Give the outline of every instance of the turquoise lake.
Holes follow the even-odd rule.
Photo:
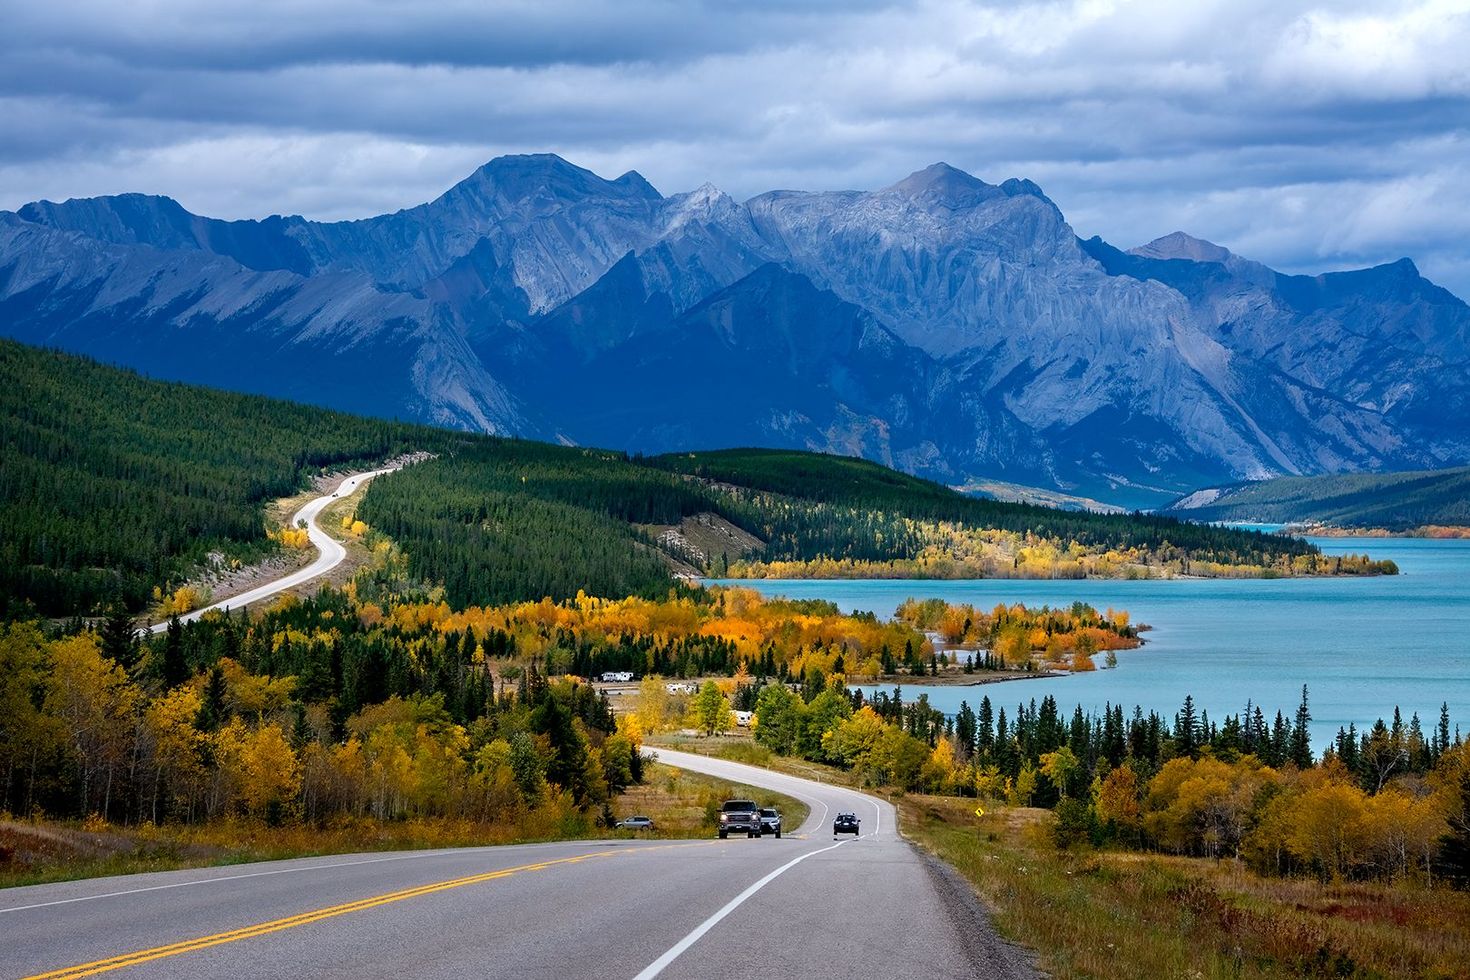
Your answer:
[[[844,610],[868,610],[887,617],[908,597],[934,597],[988,608],[999,602],[1059,606],[1082,600],[1098,608],[1127,609],[1134,622],[1151,625],[1142,649],[1118,652],[1118,667],[1089,673],[964,687],[905,687],[906,698],[926,693],[934,706],[952,714],[965,699],[974,707],[987,694],[998,709],[1052,694],[1068,716],[1075,705],[1097,712],[1108,702],[1158,711],[1171,719],[1188,693],[1215,719],[1241,711],[1249,697],[1273,718],[1277,708],[1290,716],[1308,685],[1314,740],[1320,748],[1351,721],[1361,729],[1399,707],[1406,721],[1417,711],[1427,732],[1438,722],[1441,702],[1449,705],[1452,724],[1470,732],[1470,540],[1313,538],[1327,554],[1364,553],[1398,562],[1402,575],[1370,578],[1250,580],[916,581],[767,580],[728,582],[775,595],[831,600]]]

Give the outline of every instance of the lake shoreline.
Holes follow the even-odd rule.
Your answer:
[[[1008,682],[1066,676],[1075,673],[1092,673],[1088,671],[1047,670],[1030,671],[1015,670],[999,671],[977,671],[972,674],[960,674],[949,676],[881,675],[876,679],[867,676],[860,681],[856,675],[849,675],[846,682],[866,686],[890,686],[948,688],[984,686]]]
[[[1393,539],[1457,540],[1470,539],[1470,527],[1451,525],[1429,525],[1403,530],[1394,530],[1383,528],[1358,528],[1329,525],[1301,524],[1289,524],[1284,527],[1293,535],[1338,539],[1347,538],[1364,538],[1376,540]]]
[[[1455,724],[1470,718],[1470,645],[1463,628],[1470,619],[1470,539],[1378,538],[1313,538],[1330,555],[1361,552],[1367,543],[1399,564],[1401,576],[1284,578],[1269,580],[1194,579],[1190,580],[724,580],[771,595],[828,601],[845,611],[865,611],[887,619],[906,599],[935,599],[987,609],[999,604],[1066,608],[1078,600],[1099,609],[1122,609],[1150,627],[1145,657],[1120,651],[1118,668],[1024,675],[1023,701],[1053,695],[1064,710],[1099,711],[1107,704],[1143,707],[1171,719],[1188,695],[1215,720],[1259,705],[1269,720],[1279,710],[1289,717],[1299,705],[1304,683],[1310,689],[1313,744],[1320,750],[1331,744],[1339,727],[1356,724],[1360,732],[1380,717],[1390,721],[1397,705],[1406,724],[1416,712],[1423,727],[1435,724],[1445,701]],[[962,699],[980,700],[964,688],[999,681],[977,673],[934,684],[935,678],[898,675],[898,683],[927,690],[932,706],[953,714]],[[861,675],[852,675],[848,684],[873,690]],[[892,679],[875,686],[891,691]]]

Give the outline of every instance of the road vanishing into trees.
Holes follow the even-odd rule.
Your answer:
[[[336,856],[89,880],[0,890],[0,976],[59,980],[102,975],[160,978],[332,977],[349,978],[662,978],[807,977],[872,978],[1035,977],[1028,955],[997,937],[967,884],[897,835],[893,806],[868,794],[739,764],[659,749],[663,763],[796,796],[812,808],[806,822],[782,838],[677,841],[606,840]],[[832,818],[843,809],[861,817],[861,836],[832,838]]]
[[[210,611],[242,608],[305,583],[331,571],[346,558],[346,548],[319,527],[316,521],[321,512],[335,500],[349,495],[375,477],[396,471],[398,465],[348,476],[330,492],[308,502],[293,515],[290,522],[291,527],[305,526],[311,543],[318,549],[318,557],[307,566],[253,589],[180,616],[181,621],[190,623]],[[159,633],[167,629],[166,621],[148,627],[150,633]]]

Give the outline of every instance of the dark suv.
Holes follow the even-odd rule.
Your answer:
[[[730,832],[743,833],[750,837],[759,837],[762,833],[760,809],[755,801],[747,800],[729,800],[722,805],[718,825],[718,837],[725,840]]]
[[[851,833],[857,836],[860,832],[859,828],[860,820],[853,813],[844,812],[838,814],[834,821],[833,830],[834,836],[840,833]]]

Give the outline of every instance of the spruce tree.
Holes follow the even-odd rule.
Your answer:
[[[962,702],[955,719],[955,732],[958,745],[964,757],[968,758],[974,754],[977,744],[977,721],[975,713],[966,700]]]
[[[1307,685],[1303,684],[1302,699],[1297,709],[1291,731],[1288,752],[1288,759],[1300,769],[1310,768],[1314,761],[1311,746],[1309,724],[1312,718],[1309,708]]]
[[[977,746],[983,752],[989,752],[994,745],[995,737],[993,725],[994,717],[992,704],[988,696],[983,695],[978,714]]]
[[[1447,702],[1442,702],[1440,716],[1435,739],[1434,754],[1436,759],[1450,748],[1450,722]]]
[[[1181,711],[1176,717],[1175,738],[1180,755],[1194,758],[1198,750],[1198,720],[1192,695],[1186,695]]]
[[[205,732],[211,732],[217,730],[227,717],[226,695],[227,691],[223,669],[217,663],[210,671],[203,690],[200,708],[195,723],[198,729]]]
[[[1289,758],[1291,728],[1282,714],[1278,709],[1271,731],[1268,765],[1279,766],[1285,763]]]
[[[184,645],[183,628],[177,614],[172,614],[166,630],[159,673],[161,681],[166,688],[173,688],[187,681],[191,675],[187,662]]]
[[[131,675],[136,668],[141,656],[141,650],[136,629],[132,617],[120,602],[114,602],[109,608],[98,634],[103,656],[114,661]]]

